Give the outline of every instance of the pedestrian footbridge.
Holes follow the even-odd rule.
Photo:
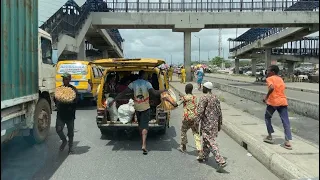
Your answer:
[[[93,56],[93,49],[97,52],[94,56],[100,56],[105,58],[110,57],[123,57],[123,45],[122,47],[123,40],[118,30],[113,28],[105,29],[97,29],[92,27],[92,19],[90,14],[95,11],[109,11],[109,10],[104,2],[92,0],[87,0],[80,8],[73,0],[69,0],[54,14],[43,24],[39,27],[42,29],[50,33],[53,39],[53,45],[58,51],[59,59],[87,59],[86,52],[90,53],[91,59]],[[92,49],[88,49],[88,44],[92,45]]]
[[[277,28],[254,28],[250,29],[241,35],[233,39],[230,38],[229,41],[231,41],[233,45],[230,49],[230,57],[233,58],[237,57],[238,58],[242,58],[261,50],[262,49],[266,49],[281,46],[286,43],[301,39],[303,37],[313,33],[319,31],[319,24],[315,24],[312,26],[306,27],[304,26],[292,28],[285,27]],[[303,0],[297,2],[290,7],[286,8],[285,12],[295,12],[299,11],[299,12],[303,11],[314,12],[319,13],[319,1],[311,1]]]

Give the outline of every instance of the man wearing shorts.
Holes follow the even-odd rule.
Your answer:
[[[160,94],[167,90],[158,91],[153,88],[150,82],[146,81],[145,78],[145,71],[141,70],[140,72],[139,70],[139,76],[138,80],[134,81],[133,82],[129,84],[128,88],[117,96],[114,100],[115,101],[122,98],[125,94],[132,93],[133,91],[134,97],[134,105],[138,121],[140,133],[142,137],[142,148],[143,154],[147,154],[148,152],[146,148],[146,140],[148,131],[148,127],[150,119],[150,113],[149,94],[152,94],[156,96],[160,96]],[[113,102],[109,104],[112,106]]]

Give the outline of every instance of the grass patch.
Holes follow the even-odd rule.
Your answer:
[[[293,133],[298,133],[299,132],[297,128],[293,127],[291,127],[292,134]]]
[[[294,112],[290,111],[288,113],[289,117],[291,117],[295,115]]]
[[[253,113],[252,113],[247,109],[245,109],[242,111],[251,115],[253,115]]]
[[[218,96],[219,101],[221,102],[225,102],[226,101],[224,97],[222,96]]]

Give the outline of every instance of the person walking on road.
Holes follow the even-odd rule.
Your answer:
[[[217,145],[216,139],[218,135],[218,133],[221,129],[222,121],[222,114],[221,109],[220,102],[216,96],[212,93],[213,85],[210,81],[203,84],[203,92],[205,95],[201,97],[198,104],[197,111],[198,115],[196,119],[196,124],[200,124],[200,127],[202,138],[203,157],[198,160],[205,162],[208,158],[211,151],[214,156],[216,162],[219,166],[217,170],[219,171],[223,169],[227,164],[223,156],[220,155],[219,149]]]
[[[185,84],[186,82],[186,71],[183,65],[181,68],[181,83]]]
[[[74,86],[70,84],[71,79],[71,75],[69,73],[65,73],[62,75],[63,85],[63,86],[72,88],[75,92],[76,93],[76,97],[73,103],[68,103],[68,104],[60,102],[55,99],[54,100],[56,104],[57,108],[56,130],[56,131],[62,141],[62,143],[60,147],[60,151],[63,151],[65,147],[67,144],[67,140],[65,135],[63,131],[65,125],[67,126],[68,132],[67,137],[68,135],[69,145],[69,154],[73,154],[73,148],[74,128],[74,123],[75,117],[76,107],[78,96],[77,90]]]
[[[198,69],[196,76],[197,74],[197,78],[198,90],[201,90],[202,86],[202,83],[204,75],[204,71],[202,67],[200,67],[199,71]]]
[[[174,71],[172,66],[171,65],[168,71],[169,81],[172,82],[173,72]]]
[[[290,140],[292,140],[292,136],[291,131],[289,118],[288,113],[288,105],[287,98],[285,94],[285,90],[286,88],[285,84],[283,80],[280,76],[278,76],[279,71],[279,67],[275,65],[271,65],[268,69],[268,75],[266,81],[268,88],[268,92],[266,96],[265,96],[263,100],[267,105],[266,111],[265,114],[265,120],[267,128],[268,134],[268,135],[264,140],[264,142],[271,143],[273,144],[274,142],[272,137],[272,133],[274,133],[274,130],[272,126],[271,121],[272,116],[275,111],[278,111],[284,128],[285,141],[283,147],[290,150],[292,149],[292,144],[291,146]]]
[[[138,120],[139,130],[140,128],[140,133],[142,137],[142,150],[144,155],[147,155],[148,153],[146,146],[146,141],[149,125],[150,117],[151,119],[150,111],[149,94],[153,94],[155,96],[159,97],[161,93],[165,92],[167,90],[156,90],[152,87],[151,83],[145,80],[145,71],[141,70],[140,72],[139,70],[139,79],[134,81],[133,82],[129,84],[128,88],[116,96],[115,99],[108,105],[111,106],[116,101],[122,98],[127,94],[132,93],[134,94],[134,106]]]
[[[181,100],[177,102],[177,106],[182,104],[183,103],[184,110],[183,114],[183,118],[181,130],[181,142],[179,150],[182,152],[186,152],[186,145],[188,142],[187,136],[187,132],[190,128],[191,129],[194,137],[196,148],[198,152],[198,156],[197,159],[201,159],[202,155],[201,149],[201,142],[200,135],[196,126],[195,125],[195,120],[197,116],[197,100],[196,96],[192,94],[193,86],[192,84],[187,84],[185,88],[185,91],[186,95],[181,97]]]

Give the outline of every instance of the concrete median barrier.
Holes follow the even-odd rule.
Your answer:
[[[214,82],[213,81],[214,87],[225,92],[227,92],[246,99],[261,103],[263,98],[266,93],[252,90],[244,88],[226,84]],[[319,104],[318,104],[311,102],[303,101],[292,98],[288,98],[289,110],[301,115],[309,117],[314,119],[319,120]]]

